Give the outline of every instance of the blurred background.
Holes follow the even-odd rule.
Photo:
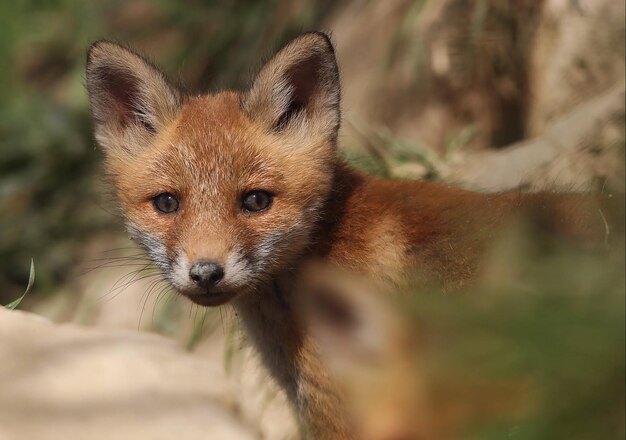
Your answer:
[[[191,349],[219,328],[219,361],[230,366],[238,339],[228,323],[228,312],[195,310],[166,292],[153,289],[132,266],[115,258],[136,253],[124,232],[122,222],[101,170],[101,155],[92,136],[84,79],[85,53],[90,43],[102,37],[122,42],[146,54],[192,92],[245,87],[260,64],[286,41],[303,31],[314,29],[329,31],[336,45],[343,83],[343,123],[340,140],[343,155],[356,166],[379,176],[447,181],[479,190],[496,191],[511,189],[624,190],[624,2],[617,0],[322,0],[225,1],[121,0],[83,2],[76,0],[0,2],[0,303],[5,305],[22,294],[28,281],[30,258],[35,262],[36,284],[20,306],[58,321],[154,331],[176,338]]]
[[[344,119],[341,144],[348,159],[373,173],[391,176],[445,179],[491,191],[520,187],[600,188],[604,183],[623,188],[624,112],[622,98],[624,79],[624,5],[618,0],[470,1],[376,1],[350,0],[310,2],[299,0],[266,1],[235,0],[210,2],[136,1],[83,2],[61,0],[4,2],[0,7],[0,52],[3,62],[0,80],[0,298],[5,302],[24,286],[31,256],[37,261],[37,295],[46,295],[65,282],[91,241],[122,233],[113,201],[107,198],[100,167],[100,154],[93,140],[84,83],[85,50],[94,39],[107,38],[123,42],[147,54],[190,90],[214,90],[244,87],[264,58],[302,30],[319,29],[330,31],[337,47],[344,88]]]

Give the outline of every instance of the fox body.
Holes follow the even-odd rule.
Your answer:
[[[325,34],[312,32],[294,39],[265,64],[247,91],[190,96],[171,85],[160,71],[136,53],[107,41],[94,43],[88,53],[87,82],[96,136],[106,156],[105,167],[127,218],[128,228],[176,290],[200,305],[215,306],[228,302],[234,305],[269,370],[285,389],[306,428],[314,438],[350,438],[350,431],[342,414],[341,396],[337,393],[318,358],[316,345],[292,311],[300,267],[312,258],[348,270],[364,273],[382,283],[403,283],[408,272],[418,269],[428,280],[453,287],[475,277],[480,268],[481,244],[497,224],[525,207],[564,214],[550,217],[550,225],[566,230],[571,226],[586,233],[589,219],[579,213],[567,222],[560,222],[579,202],[564,197],[552,202],[547,195],[482,194],[434,183],[411,181],[389,181],[366,176],[348,167],[337,156],[337,138],[340,121],[340,84],[333,46]]]

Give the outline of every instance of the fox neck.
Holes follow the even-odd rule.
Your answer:
[[[315,343],[306,333],[302,324],[296,317],[290,299],[291,292],[285,292],[276,287],[236,299],[235,307],[250,339],[273,377],[286,392],[288,398],[298,417],[303,430],[311,439],[330,440],[352,439],[346,422],[347,418],[342,415],[344,406],[337,390],[333,385],[320,361]]]
[[[299,264],[295,264],[290,270],[276,276],[272,283],[263,290],[239,297],[235,301],[235,308],[253,344],[259,353],[265,365],[284,390],[297,413],[306,433],[311,439],[334,440],[351,439],[350,430],[346,423],[347,417],[343,417],[344,406],[339,392],[333,385],[320,361],[315,343],[309,336],[294,310],[293,298]],[[305,254],[300,256],[299,262],[324,256],[328,252],[338,213],[342,212],[341,207],[347,196],[360,181],[362,177],[342,164],[337,162],[333,188],[320,218],[312,232],[312,238]],[[332,217],[327,214],[333,212]]]

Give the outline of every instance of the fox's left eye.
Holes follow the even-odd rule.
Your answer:
[[[272,200],[272,195],[265,191],[259,190],[255,190],[244,194],[242,198],[242,205],[243,209],[249,212],[259,212],[268,209],[271,204]]]
[[[177,198],[173,194],[169,193],[161,193],[156,196],[152,199],[154,207],[159,211],[163,213],[172,213],[177,211],[179,207],[179,202]]]

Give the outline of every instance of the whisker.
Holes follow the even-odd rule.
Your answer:
[[[161,285],[167,281],[160,277],[151,282],[143,293],[140,299],[140,303],[143,301],[145,296],[146,300],[157,287],[164,287]]]
[[[149,271],[145,269],[141,269],[132,271],[122,277],[111,287],[107,293],[101,296],[98,300],[101,300],[107,297],[117,291],[113,297],[108,299],[109,300],[114,298],[121,293],[127,288],[131,285],[142,280],[152,277],[161,275],[159,271],[155,269]],[[119,283],[123,282],[123,284]]]
[[[150,259],[144,255],[140,256],[122,256],[118,257],[96,258],[89,261],[89,263],[95,263],[106,262],[104,263],[113,262],[122,262],[127,261],[131,262],[136,261],[150,261]]]
[[[111,292],[121,289],[130,284],[142,274],[149,275],[156,273],[153,270],[147,273],[143,270],[148,268],[142,268],[134,270],[123,276],[119,279],[116,282],[111,288],[110,291]]]
[[[120,290],[114,294],[114,295],[107,298],[106,296],[111,294],[113,292],[109,292],[103,296],[98,299],[101,300],[104,298],[104,303],[108,303],[116,298],[125,291],[127,287],[129,287],[131,283],[127,285],[126,285]],[[135,280],[134,282],[140,281],[145,278],[149,278],[147,276],[140,279]],[[157,276],[157,274],[152,274],[154,275],[149,275],[152,276]]]
[[[112,255],[104,253],[104,254],[98,257],[94,257],[95,260],[102,259],[124,258],[127,257],[143,257],[147,258],[147,257],[146,253],[138,249],[134,249],[138,252],[130,253],[122,253],[119,255]]]
[[[161,289],[154,304],[152,311],[151,322],[154,327],[154,316],[159,302],[162,297],[166,296],[169,291],[168,286],[165,286],[165,288]],[[164,307],[168,304],[166,303],[162,306]]]
[[[126,247],[122,247],[109,249],[102,251],[102,253],[108,253],[124,251],[129,250],[137,250],[137,246],[124,246]]]
[[[143,314],[148,300],[149,299],[149,295],[146,295],[141,308],[140,316],[137,327],[137,331],[140,331]],[[143,296],[142,297],[143,299]]]
[[[157,299],[154,304],[153,307],[153,313],[157,306],[157,304],[159,299],[163,293],[167,293],[168,291],[171,287],[168,282],[168,284],[167,284],[160,289],[158,294],[157,295]],[[142,309],[141,310],[140,317],[137,329],[140,330],[143,314],[145,310],[149,296],[146,296],[145,301],[143,301]]]
[[[133,267],[148,266],[151,264],[147,262],[139,263],[130,263],[112,262],[110,263],[106,263],[87,269],[79,274],[78,276],[84,276],[98,269],[105,269],[123,267]]]

